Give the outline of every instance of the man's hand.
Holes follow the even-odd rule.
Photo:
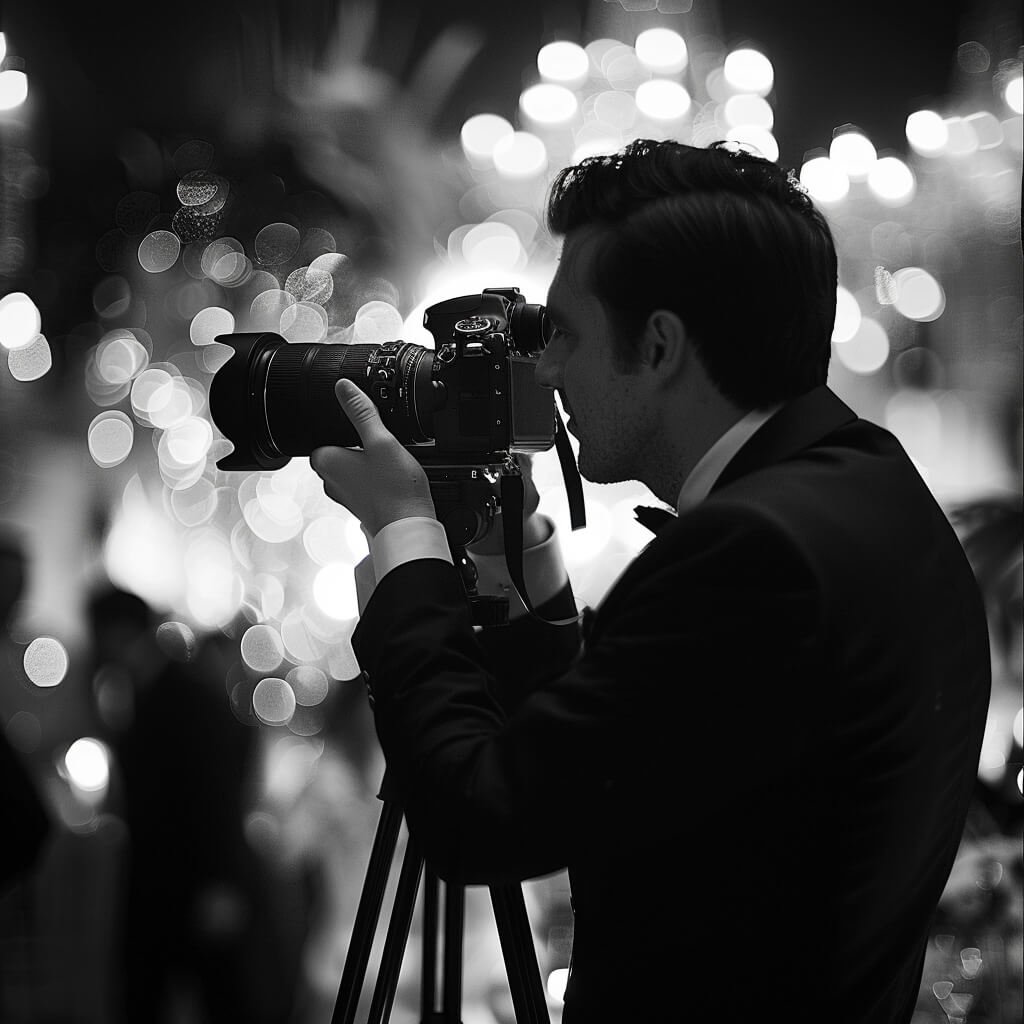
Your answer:
[[[326,495],[346,508],[361,522],[364,530],[372,537],[391,522],[414,516],[436,517],[428,480],[421,466],[384,425],[372,400],[353,382],[343,378],[335,385],[335,394],[343,411],[355,427],[362,445],[362,451],[334,446],[321,447],[311,452],[310,465],[323,480]]]

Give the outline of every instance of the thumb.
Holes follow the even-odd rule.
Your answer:
[[[382,422],[377,408],[370,397],[354,382],[346,378],[338,379],[335,388],[335,395],[343,411],[355,428],[364,449],[376,440],[380,440],[387,432]]]

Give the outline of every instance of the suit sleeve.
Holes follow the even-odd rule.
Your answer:
[[[634,834],[651,804],[643,795],[660,793],[667,767],[686,772],[686,730],[705,724],[709,715],[734,716],[736,696],[728,685],[732,678],[748,686],[768,660],[783,674],[792,662],[792,691],[782,698],[751,688],[749,713],[761,728],[769,716],[785,716],[801,698],[798,674],[816,634],[817,600],[813,578],[792,547],[774,531],[746,522],[701,521],[695,514],[690,529],[677,528],[674,541],[650,546],[626,591],[618,586],[601,635],[570,667],[551,675],[530,693],[518,693],[511,715],[502,713],[498,675],[487,670],[487,655],[474,633],[459,581],[451,567],[433,559],[409,563],[393,571],[380,584],[353,639],[358,658],[371,679],[377,733],[402,796],[406,816],[436,870],[444,877],[468,884],[499,884],[552,873],[588,852]],[[497,671],[503,676],[538,656],[524,644]],[[701,815],[699,792],[692,797],[695,815]],[[782,772],[790,753],[772,762]]]

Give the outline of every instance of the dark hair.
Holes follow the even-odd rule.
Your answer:
[[[590,286],[602,301],[615,328],[625,339],[620,352],[624,366],[636,365],[632,339],[638,339],[650,312],[661,307],[679,314],[712,381],[727,398],[744,407],[762,407],[797,396],[826,381],[835,312],[838,263],[831,230],[794,176],[774,163],[720,142],[704,150],[676,142],[640,139],[613,155],[590,157],[559,172],[551,187],[546,217],[551,232],[560,235],[587,224],[604,225]]]

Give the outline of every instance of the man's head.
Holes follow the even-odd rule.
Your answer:
[[[701,403],[704,391],[738,413],[791,399],[826,381],[835,311],[837,264],[831,231],[800,186],[773,162],[719,146],[700,149],[673,142],[637,140],[614,156],[590,158],[559,173],[552,185],[547,214],[551,231],[566,238],[563,254],[548,296],[548,312],[556,331],[538,367],[539,382],[560,389],[581,438],[580,469],[590,480],[645,479],[627,465],[645,445],[657,445],[667,398]],[[608,428],[595,446],[599,403]],[[572,346],[576,366],[563,363]]]

